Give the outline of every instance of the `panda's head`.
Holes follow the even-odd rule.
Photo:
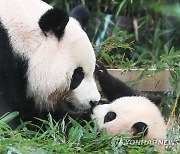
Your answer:
[[[106,129],[107,133],[111,135],[114,135],[119,133],[120,132],[125,131],[133,136],[139,133],[141,133],[142,137],[145,139],[165,139],[166,135],[166,128],[163,117],[162,116],[158,108],[151,101],[144,97],[134,96],[130,96],[132,97],[124,97],[117,99],[111,103],[110,104],[106,104],[98,105],[93,109],[92,118],[96,118],[100,130],[105,129]]]
[[[28,78],[28,89],[29,95],[34,97],[38,103],[42,106],[45,104],[47,107],[52,106],[59,104],[66,110],[73,113],[78,112],[85,109],[89,109],[92,104],[99,101],[100,95],[97,89],[93,75],[95,68],[95,54],[92,46],[89,40],[87,35],[83,29],[87,23],[89,18],[89,14],[87,10],[84,6],[80,5],[73,9],[69,17],[64,11],[57,9],[50,9],[41,16],[38,23],[39,25],[40,34],[42,41],[37,51],[30,55],[29,61],[28,72],[27,74]]]

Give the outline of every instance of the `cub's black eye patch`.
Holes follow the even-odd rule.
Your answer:
[[[104,123],[109,122],[115,119],[116,117],[116,113],[114,112],[109,112],[105,115],[104,119]]]
[[[77,88],[81,82],[83,80],[84,76],[83,68],[81,67],[79,67],[75,69],[71,80],[70,89],[73,90]]]

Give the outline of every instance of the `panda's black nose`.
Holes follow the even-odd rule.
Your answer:
[[[90,101],[90,106],[91,106],[90,110],[91,114],[93,114],[93,110],[96,105],[98,105],[98,101]]]
[[[90,101],[90,105],[92,109],[93,108],[98,104],[98,101]]]

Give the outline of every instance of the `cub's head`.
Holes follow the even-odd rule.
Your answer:
[[[48,107],[52,107],[55,105],[60,105],[66,110],[73,113],[79,112],[85,109],[89,109],[92,103],[93,104],[100,100],[100,95],[97,89],[93,75],[95,68],[95,54],[92,46],[89,40],[87,35],[83,29],[87,23],[89,18],[89,14],[87,10],[84,6],[80,5],[74,8],[69,17],[64,11],[57,9],[51,9],[44,13],[40,18],[38,23],[40,32],[41,39],[43,40],[41,45],[39,47],[37,52],[32,55],[29,60],[28,74],[28,89],[29,95],[34,97],[37,103],[40,103],[40,107],[44,105]]]
[[[160,111],[155,104],[146,98],[145,97],[135,96],[129,96],[125,97],[122,97],[116,100],[109,104],[104,104],[104,102],[100,105],[95,106],[93,110],[92,117],[93,119],[97,119],[97,123],[99,127],[100,130],[105,129],[106,129],[107,133],[111,135],[114,135],[119,133],[120,132],[125,131],[131,135],[133,136],[138,134],[141,133],[139,137],[145,139],[165,139],[166,135],[166,126],[164,122],[164,119],[161,114]]]

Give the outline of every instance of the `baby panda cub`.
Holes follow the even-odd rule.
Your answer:
[[[166,126],[163,118],[157,106],[147,98],[140,96],[127,96],[125,97],[118,98],[111,103],[109,104],[104,104],[98,105],[93,109],[92,118],[97,120],[97,124],[98,124],[100,130],[106,129],[107,133],[110,135],[114,135],[124,131],[133,136],[139,134],[140,133],[139,139],[151,140],[156,139],[158,147],[163,147],[159,141],[165,140],[166,136]]]
[[[101,103],[93,108],[91,118],[96,119],[100,130],[106,129],[107,133],[111,135],[119,134],[117,133],[124,131],[133,136],[141,133],[140,139],[153,140],[153,139],[164,140],[166,137],[166,126],[163,118],[160,111],[156,105],[161,101],[161,97],[155,96],[148,98],[142,96],[141,92],[134,90],[121,81],[115,78],[108,73],[106,69],[101,63],[97,62],[96,67],[95,74],[98,80],[101,87],[102,91],[108,100],[106,103],[106,101],[100,102]],[[159,145],[159,149],[164,146],[157,143]]]

